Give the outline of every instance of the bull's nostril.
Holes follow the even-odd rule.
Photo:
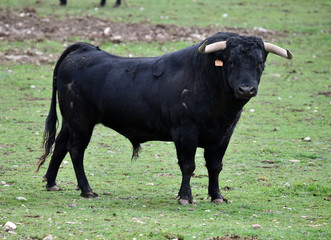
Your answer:
[[[250,95],[251,93],[252,95],[256,93],[254,92],[256,92],[254,87],[251,87],[250,91]]]
[[[255,95],[256,93],[256,88],[252,86],[240,86],[237,91],[239,95],[241,95],[243,97],[251,97]]]
[[[239,87],[238,89],[238,93],[241,94],[243,94],[245,90],[244,91],[244,87]]]
[[[251,90],[254,89],[254,87],[250,86],[249,86],[245,88],[247,92],[253,91]]]

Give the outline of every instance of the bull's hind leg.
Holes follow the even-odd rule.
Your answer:
[[[98,197],[98,194],[94,193],[89,185],[84,169],[83,161],[84,159],[84,153],[89,143],[92,134],[93,126],[91,129],[83,131],[73,132],[70,133],[69,144],[69,152],[71,157],[75,172],[79,189],[81,190],[81,196],[86,197]]]
[[[55,146],[51,159],[48,169],[44,177],[43,181],[47,181],[46,189],[49,191],[56,191],[61,190],[56,184],[56,179],[60,165],[66,155],[68,151],[66,147],[69,135],[68,134],[68,130],[65,124],[63,122],[61,130],[57,137],[55,142]]]

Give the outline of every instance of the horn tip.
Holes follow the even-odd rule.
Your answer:
[[[205,50],[208,40],[207,40],[205,41],[204,41],[198,49],[199,52],[203,54],[204,52],[205,54]]]
[[[289,51],[291,50],[286,49],[287,54],[287,58],[290,59],[294,58],[293,57],[293,54]]]

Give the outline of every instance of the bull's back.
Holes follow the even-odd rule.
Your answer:
[[[97,122],[101,123],[118,131],[128,137],[135,135],[147,135],[140,137],[145,138],[160,139],[169,138],[169,124],[166,119],[162,118],[161,108],[163,104],[158,93],[160,90],[160,84],[152,75],[153,64],[156,58],[126,58],[115,56],[100,50],[92,45],[83,45],[82,47],[71,53],[65,58],[59,69],[57,79],[58,82],[59,102],[61,109],[65,111],[79,111],[78,114],[83,113]]]

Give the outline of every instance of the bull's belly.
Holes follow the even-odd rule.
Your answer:
[[[141,143],[149,141],[172,141],[172,137],[170,131],[171,130],[164,130],[163,128],[162,130],[160,126],[152,126],[152,124],[141,123],[137,122],[130,122],[118,119],[115,121],[108,119],[107,120],[101,121],[101,124],[114,130],[120,134],[127,138],[131,141],[138,143]]]

